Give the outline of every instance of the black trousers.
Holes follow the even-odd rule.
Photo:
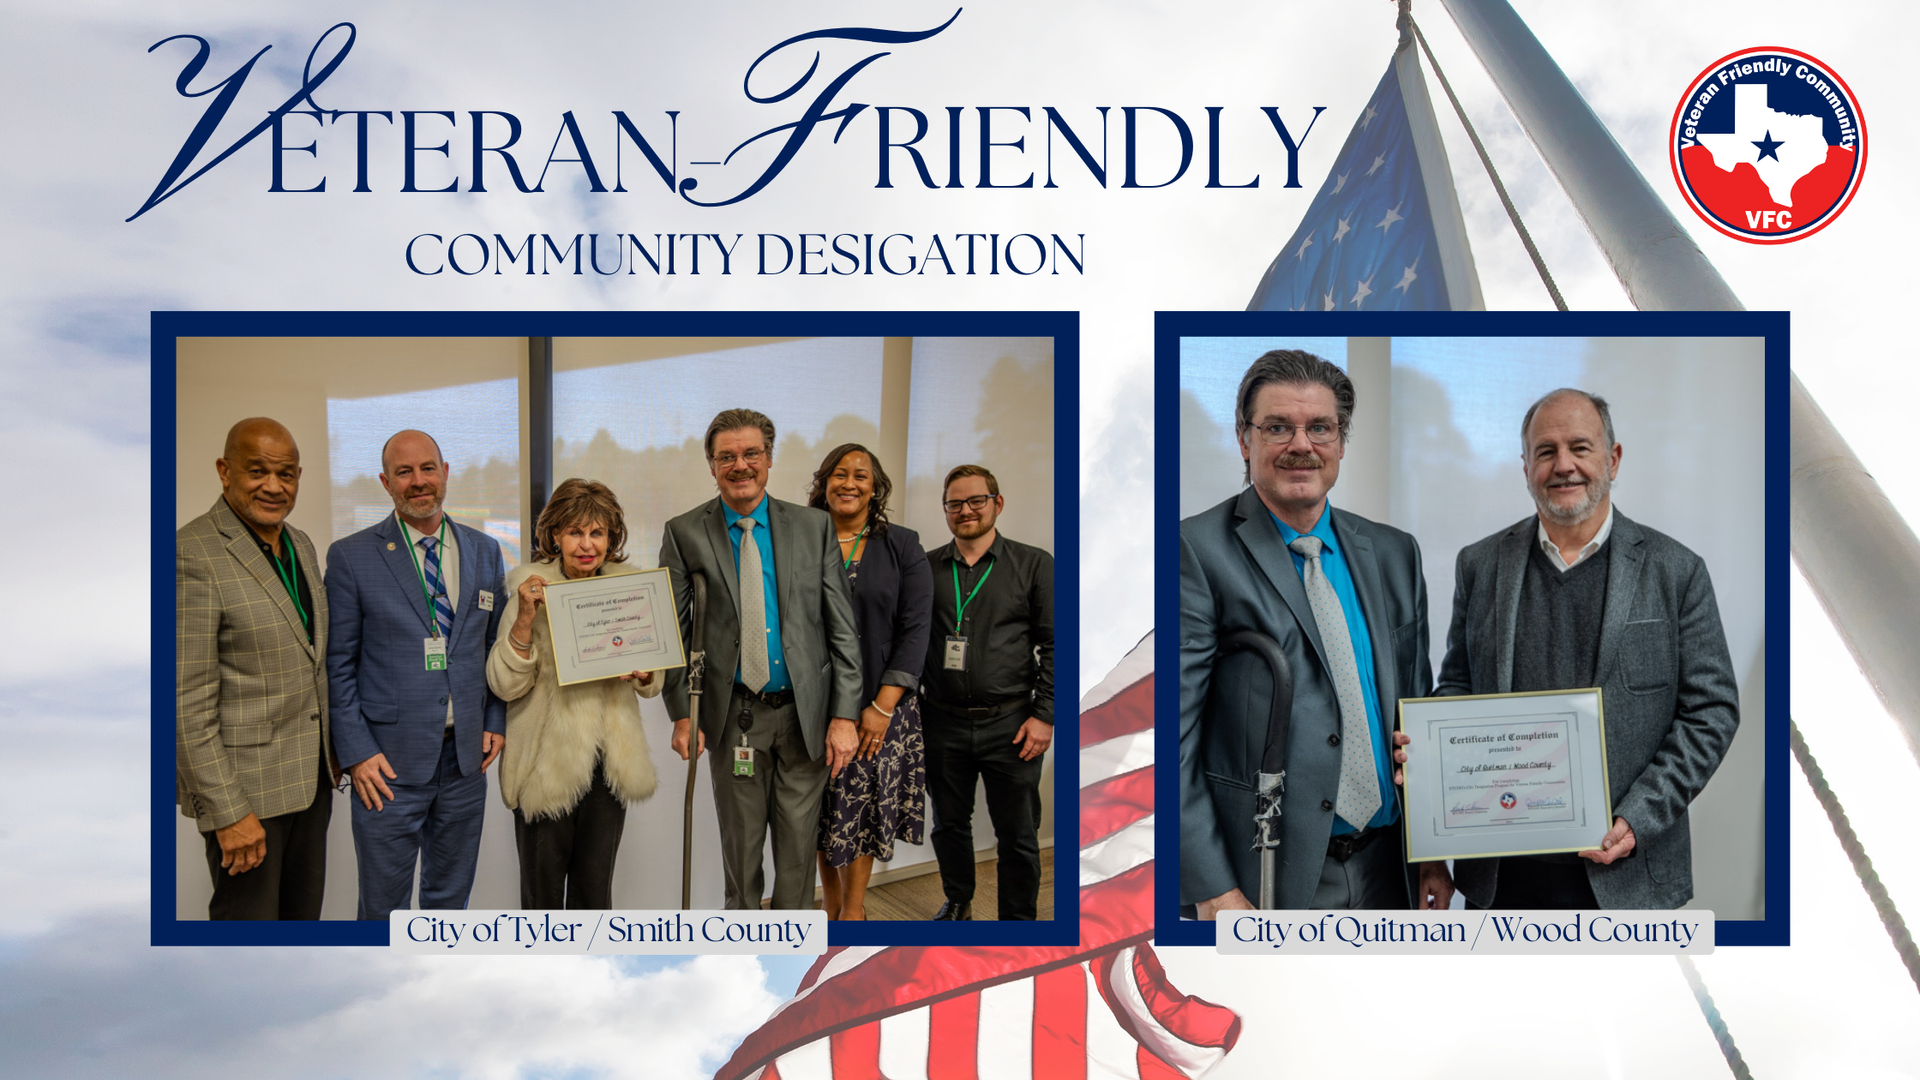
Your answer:
[[[326,872],[326,835],[333,808],[331,778],[322,753],[313,802],[305,809],[262,820],[267,850],[262,864],[240,875],[230,875],[221,867],[222,852],[215,831],[203,832],[214,891],[209,906],[210,920],[317,920],[320,916]]]
[[[1501,860],[1491,909],[1526,910],[1530,909],[1591,910],[1601,907],[1593,893],[1587,873],[1588,862],[1573,854],[1559,853],[1553,855],[1505,857]]]
[[[514,810],[515,841],[519,857],[521,904],[524,909],[612,909],[612,883],[615,861],[624,829],[626,805],[609,790],[601,763],[597,760],[589,790],[571,810],[561,816],[529,822],[520,810]]]
[[[932,840],[947,898],[954,903],[971,903],[975,888],[975,859],[972,824],[977,785],[984,782],[989,816],[998,840],[998,917],[1001,921],[1036,919],[1041,866],[1037,833],[1041,814],[1040,780],[1043,758],[1022,761],[1013,739],[1028,715],[1024,710],[978,723],[931,705],[922,712],[928,786],[934,814]]]

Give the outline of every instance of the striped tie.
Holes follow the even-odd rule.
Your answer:
[[[418,542],[424,551],[423,567],[427,586],[432,596],[433,613],[438,626],[439,635],[444,639],[450,639],[452,624],[452,610],[443,579],[436,537],[424,537]]]
[[[1341,762],[1335,812],[1356,829],[1364,829],[1382,804],[1374,757],[1372,731],[1367,713],[1351,637],[1340,600],[1321,564],[1322,540],[1307,534],[1296,539],[1288,546],[1306,560],[1304,583],[1310,606],[1326,651],[1341,719]]]

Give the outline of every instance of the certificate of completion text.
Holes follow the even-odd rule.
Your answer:
[[[1450,725],[1438,734],[1440,769],[1444,793],[1443,827],[1447,829],[1572,821],[1575,817],[1570,749],[1574,716],[1569,713],[1518,717],[1508,720]]]

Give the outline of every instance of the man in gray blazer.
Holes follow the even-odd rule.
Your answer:
[[[671,570],[683,639],[691,640],[691,573],[704,574],[708,589],[703,641],[688,646],[707,652],[699,732],[692,732],[687,668],[668,671],[664,688],[669,715],[676,718],[672,745],[683,759],[714,745],[710,766],[722,842],[726,908],[759,909],[764,887],[762,854],[771,828],[775,869],[773,908],[812,909],[816,838],[825,783],[849,761],[859,745],[855,719],[862,710],[859,646],[847,581],[830,517],[820,510],[772,499],[765,492],[775,436],[772,420],[751,409],[728,409],[713,418],[704,445],[720,497],[667,522],[659,564]]]
[[[1693,896],[1688,807],[1719,765],[1738,725],[1737,687],[1708,572],[1699,557],[1676,541],[1615,511],[1609,493],[1622,457],[1605,399],[1580,390],[1559,388],[1536,401],[1522,421],[1523,467],[1538,513],[1460,551],[1452,619],[1437,693],[1448,695],[1601,687],[1614,822],[1597,849],[1573,854],[1457,860],[1453,873],[1460,888],[1475,906],[1507,908],[1676,908]]]
[[[1310,353],[1278,349],[1257,359],[1241,381],[1236,407],[1236,430],[1250,486],[1236,497],[1181,523],[1180,730],[1181,903],[1206,920],[1222,910],[1251,907],[1260,875],[1253,843],[1256,782],[1268,725],[1269,675],[1250,653],[1217,659],[1217,643],[1234,631],[1251,630],[1273,637],[1290,663],[1294,687],[1277,871],[1278,908],[1446,908],[1453,891],[1443,863],[1425,863],[1411,876],[1403,855],[1399,777],[1388,758],[1404,763],[1403,736],[1390,736],[1397,699],[1427,695],[1430,685],[1426,592],[1417,542],[1406,533],[1329,506],[1328,493],[1338,478],[1355,404],[1354,384],[1339,368]]]
[[[234,425],[216,467],[223,493],[210,509],[176,533],[176,802],[203,834],[214,891],[208,908],[211,919],[319,919],[325,875],[326,834],[333,804],[331,786],[338,774],[329,742],[325,662],[329,611],[312,541],[284,521],[295,505],[301,470],[297,445],[283,424],[256,417]]]

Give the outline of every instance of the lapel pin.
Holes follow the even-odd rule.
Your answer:
[[[397,549],[395,542],[388,542],[386,546],[388,551],[393,551]]]

